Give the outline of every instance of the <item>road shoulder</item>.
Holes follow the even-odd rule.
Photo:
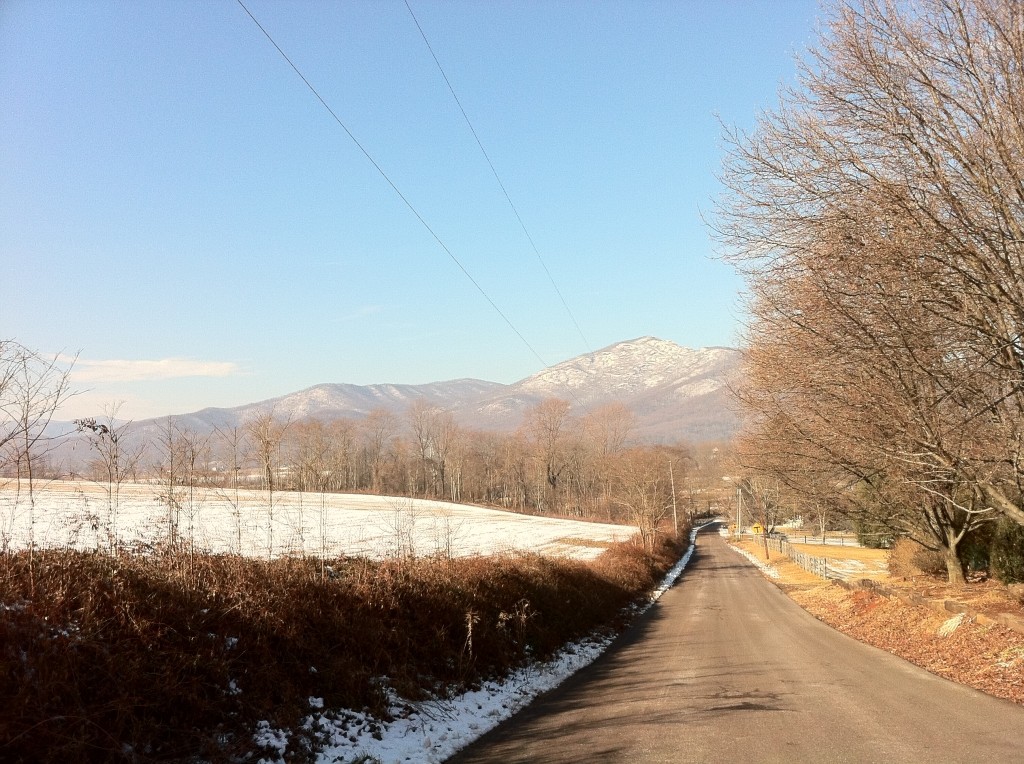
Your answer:
[[[862,642],[884,650],[937,675],[997,697],[1024,705],[1024,634],[978,614],[938,612],[923,601],[920,605],[868,588],[849,588],[810,575],[783,556],[772,554],[767,563],[778,577],[765,575],[794,601],[820,621]],[[758,554],[753,545],[745,545],[749,554]]]

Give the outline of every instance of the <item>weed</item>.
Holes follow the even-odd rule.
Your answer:
[[[170,547],[159,554],[103,554],[68,550],[4,553],[0,567],[0,757],[4,761],[63,762],[110,761],[241,760],[251,753],[260,730],[296,730],[309,712],[310,698],[322,699],[324,709],[364,709],[385,720],[398,699],[413,701],[457,691],[554,653],[562,644],[622,619],[622,609],[648,591],[674,559],[670,547],[659,548],[653,558],[629,543],[612,546],[592,564],[521,553],[473,558],[410,557],[380,561],[340,558],[323,568],[319,560],[300,558],[265,560],[229,555],[204,555]],[[312,755],[309,746],[296,740],[287,753],[290,759]]]

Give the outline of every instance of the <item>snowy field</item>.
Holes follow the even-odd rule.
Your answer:
[[[173,518],[179,540],[192,540],[197,550],[258,556],[308,555],[371,557],[444,555],[453,557],[525,551],[583,559],[594,559],[608,544],[630,538],[637,530],[626,526],[537,517],[439,501],[361,495],[275,492],[271,509],[266,492],[198,489],[176,494]],[[109,548],[113,537],[122,548],[145,549],[168,538],[172,514],[159,486],[142,484],[122,485],[115,512],[105,486],[87,482],[54,481],[37,487],[31,500],[26,490],[12,482],[0,486],[0,549],[26,548],[33,539],[37,547],[68,547],[86,550]]]

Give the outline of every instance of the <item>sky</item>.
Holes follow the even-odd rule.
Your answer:
[[[510,383],[575,356],[647,334],[692,347],[736,346],[742,314],[739,279],[720,261],[706,221],[713,208],[723,150],[722,125],[751,128],[759,112],[776,106],[779,88],[795,83],[795,56],[814,43],[818,0],[620,0],[294,2],[243,0],[247,8],[320,96],[314,94],[237,0],[106,2],[7,0],[0,5],[0,183],[0,337],[71,360],[74,395],[59,417],[93,416],[118,405],[120,418],[137,419],[254,402],[326,382],[415,384],[467,377]]]

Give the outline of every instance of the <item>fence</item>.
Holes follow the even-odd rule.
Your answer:
[[[790,543],[787,537],[781,534],[774,534],[767,537],[767,544],[770,549],[774,549],[781,554],[787,556],[794,562],[806,571],[825,579],[839,579],[843,577],[836,571],[829,569],[827,558],[814,556],[795,550]],[[759,540],[763,537],[755,537],[755,540]]]

